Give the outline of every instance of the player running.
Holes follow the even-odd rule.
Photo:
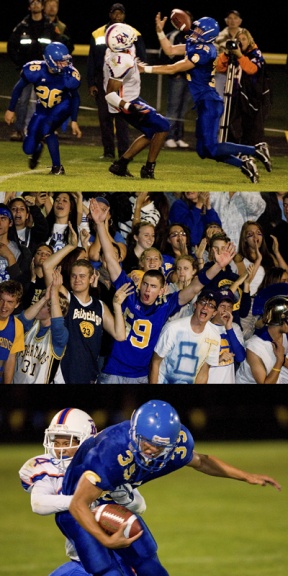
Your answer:
[[[191,467],[197,471],[213,476],[237,480],[260,486],[270,485],[280,491],[281,487],[277,481],[265,475],[252,474],[236,468],[214,457],[194,452],[194,441],[191,433],[180,421],[179,415],[171,405],[161,400],[150,400],[132,413],[131,419],[105,429],[94,438],[89,439],[80,446],[65,476],[63,483],[63,494],[73,495],[68,512],[64,512],[56,515],[57,524],[64,534],[74,541],[80,558],[87,572],[97,576],[118,576],[122,572],[112,569],[109,561],[111,549],[116,549],[120,557],[135,568],[138,576],[168,576],[168,572],[161,564],[157,555],[157,546],[149,530],[140,517],[144,534],[127,539],[124,535],[125,526],[109,537],[96,522],[90,507],[91,503],[100,496],[103,491],[112,490],[118,485],[127,481],[135,487],[175,471],[185,466]]]
[[[29,84],[33,84],[37,98],[36,110],[30,121],[23,144],[23,150],[29,157],[29,167],[33,170],[38,165],[40,156],[42,152],[44,143],[46,143],[52,162],[51,175],[64,175],[65,171],[60,159],[59,144],[56,130],[67,120],[71,117],[71,126],[72,132],[77,138],[81,138],[82,134],[77,122],[78,111],[80,102],[80,97],[78,91],[80,84],[80,75],[78,71],[72,64],[72,58],[66,46],[59,42],[52,42],[45,48],[43,61],[32,61],[25,64],[22,69],[20,78],[14,87],[8,109],[5,113],[5,120],[7,124],[12,124],[15,120],[15,110],[17,102],[24,88]]]
[[[156,30],[162,49],[167,56],[185,55],[184,59],[172,64],[164,65],[148,66],[143,63],[138,63],[139,72],[159,74],[174,74],[187,71],[188,86],[197,110],[196,131],[196,150],[201,159],[208,158],[235,166],[240,168],[243,174],[250,179],[252,183],[257,183],[259,179],[256,162],[250,157],[255,157],[261,161],[268,172],[272,170],[268,145],[264,141],[253,146],[249,146],[228,142],[218,143],[219,124],[224,108],[223,100],[216,90],[215,85],[214,73],[217,50],[213,43],[219,32],[219,23],[211,17],[204,17],[193,22],[191,34],[187,36],[186,44],[172,45],[163,30],[167,17],[162,19],[159,12],[156,17]]]

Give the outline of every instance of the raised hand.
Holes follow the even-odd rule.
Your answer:
[[[115,293],[114,297],[113,298],[113,305],[122,305],[122,304],[128,296],[132,294],[135,290],[135,286],[129,282],[128,283],[124,283]]]
[[[161,12],[158,12],[156,15],[155,20],[156,28],[156,32],[160,32],[163,31],[165,24],[168,18],[167,16],[163,17],[163,19],[161,19]]]
[[[89,206],[90,213],[93,220],[96,224],[105,222],[105,221],[109,207],[105,205],[105,209],[101,208],[99,204],[95,198],[91,198]]]
[[[234,243],[230,242],[228,242],[225,248],[219,255],[213,246],[214,256],[215,260],[221,268],[223,268],[227,266],[233,259],[236,253],[236,247]]]

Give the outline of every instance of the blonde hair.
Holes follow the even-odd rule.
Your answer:
[[[238,39],[239,39],[240,34],[244,34],[246,37],[248,41],[248,47],[252,49],[253,48],[256,46],[256,43],[253,37],[249,31],[248,29],[243,28],[239,31],[238,31],[235,37]]]

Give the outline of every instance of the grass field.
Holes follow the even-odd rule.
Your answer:
[[[104,162],[98,159],[102,152],[102,147],[73,144],[63,144],[61,148],[61,159],[67,174],[63,176],[52,176],[48,175],[51,166],[51,162],[47,149],[44,150],[39,167],[33,171],[29,170],[26,156],[22,151],[21,144],[1,141],[0,146],[0,186],[2,190],[9,191],[126,191],[205,191],[288,191],[288,146],[287,154],[273,158],[273,170],[270,174],[265,171],[264,166],[260,163],[259,168],[260,182],[254,185],[241,173],[240,169],[210,160],[201,160],[194,151],[180,151],[172,152],[168,150],[161,151],[155,172],[155,180],[140,179],[140,170],[142,165],[146,163],[147,151],[141,152],[128,167],[135,178],[120,178],[109,173],[108,168],[110,163]]]
[[[47,150],[45,150],[38,168],[32,172],[28,167],[27,157],[22,151],[21,144],[9,142],[10,130],[3,122],[4,114],[14,84],[18,77],[6,54],[0,54],[0,65],[2,84],[0,99],[0,188],[4,191],[126,191],[233,191],[288,191],[288,145],[285,138],[285,133],[288,129],[287,120],[287,96],[285,70],[283,65],[270,66],[270,75],[273,88],[273,104],[265,126],[267,139],[269,143],[273,165],[273,172],[269,175],[260,163],[259,168],[260,181],[258,185],[253,184],[243,175],[239,169],[210,160],[201,160],[195,152],[195,123],[196,115],[194,110],[189,111],[185,120],[185,138],[190,144],[191,150],[180,151],[162,150],[158,158],[155,174],[155,180],[140,179],[140,168],[146,162],[147,150],[138,155],[128,168],[135,178],[121,178],[114,176],[108,172],[109,163],[99,161],[99,156],[104,152],[99,139],[95,137],[98,124],[95,102],[88,94],[86,83],[86,57],[74,57],[74,64],[82,76],[82,84],[80,90],[81,105],[79,115],[79,124],[83,132],[83,138],[80,144],[60,141],[61,160],[66,170],[66,176],[56,178],[48,175],[51,163]],[[157,75],[147,75],[142,78],[141,94],[152,106],[156,106],[157,83]],[[165,115],[167,95],[167,79],[163,77],[161,106],[159,111]],[[87,137],[87,132],[94,129],[92,136]],[[135,138],[136,133],[132,133],[131,141]]]
[[[269,487],[263,488],[206,476],[187,468],[143,486],[141,490],[147,501],[146,521],[159,544],[159,557],[171,576],[257,576],[286,576],[288,563],[288,549],[287,545],[288,531],[287,519],[288,515],[287,481],[288,472],[287,441],[255,443],[198,443],[197,448],[198,452],[210,453],[252,472],[264,473],[274,477],[281,483],[283,488],[281,494]],[[1,461],[0,492],[1,518],[0,527],[1,554],[0,576],[48,576],[49,572],[65,561],[64,539],[55,524],[53,517],[39,517],[31,512],[29,496],[22,490],[18,477],[18,470],[27,458],[42,452],[40,445],[7,446],[3,444],[0,448]]]

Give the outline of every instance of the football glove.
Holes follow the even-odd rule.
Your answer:
[[[114,490],[110,492],[110,494],[114,501],[118,504],[125,506],[132,503],[134,499],[134,496],[132,486],[128,483],[126,484],[120,485]]]
[[[150,111],[145,107],[145,105],[130,103],[128,109],[126,108],[129,114],[136,116],[142,116],[140,115],[145,114]]]

